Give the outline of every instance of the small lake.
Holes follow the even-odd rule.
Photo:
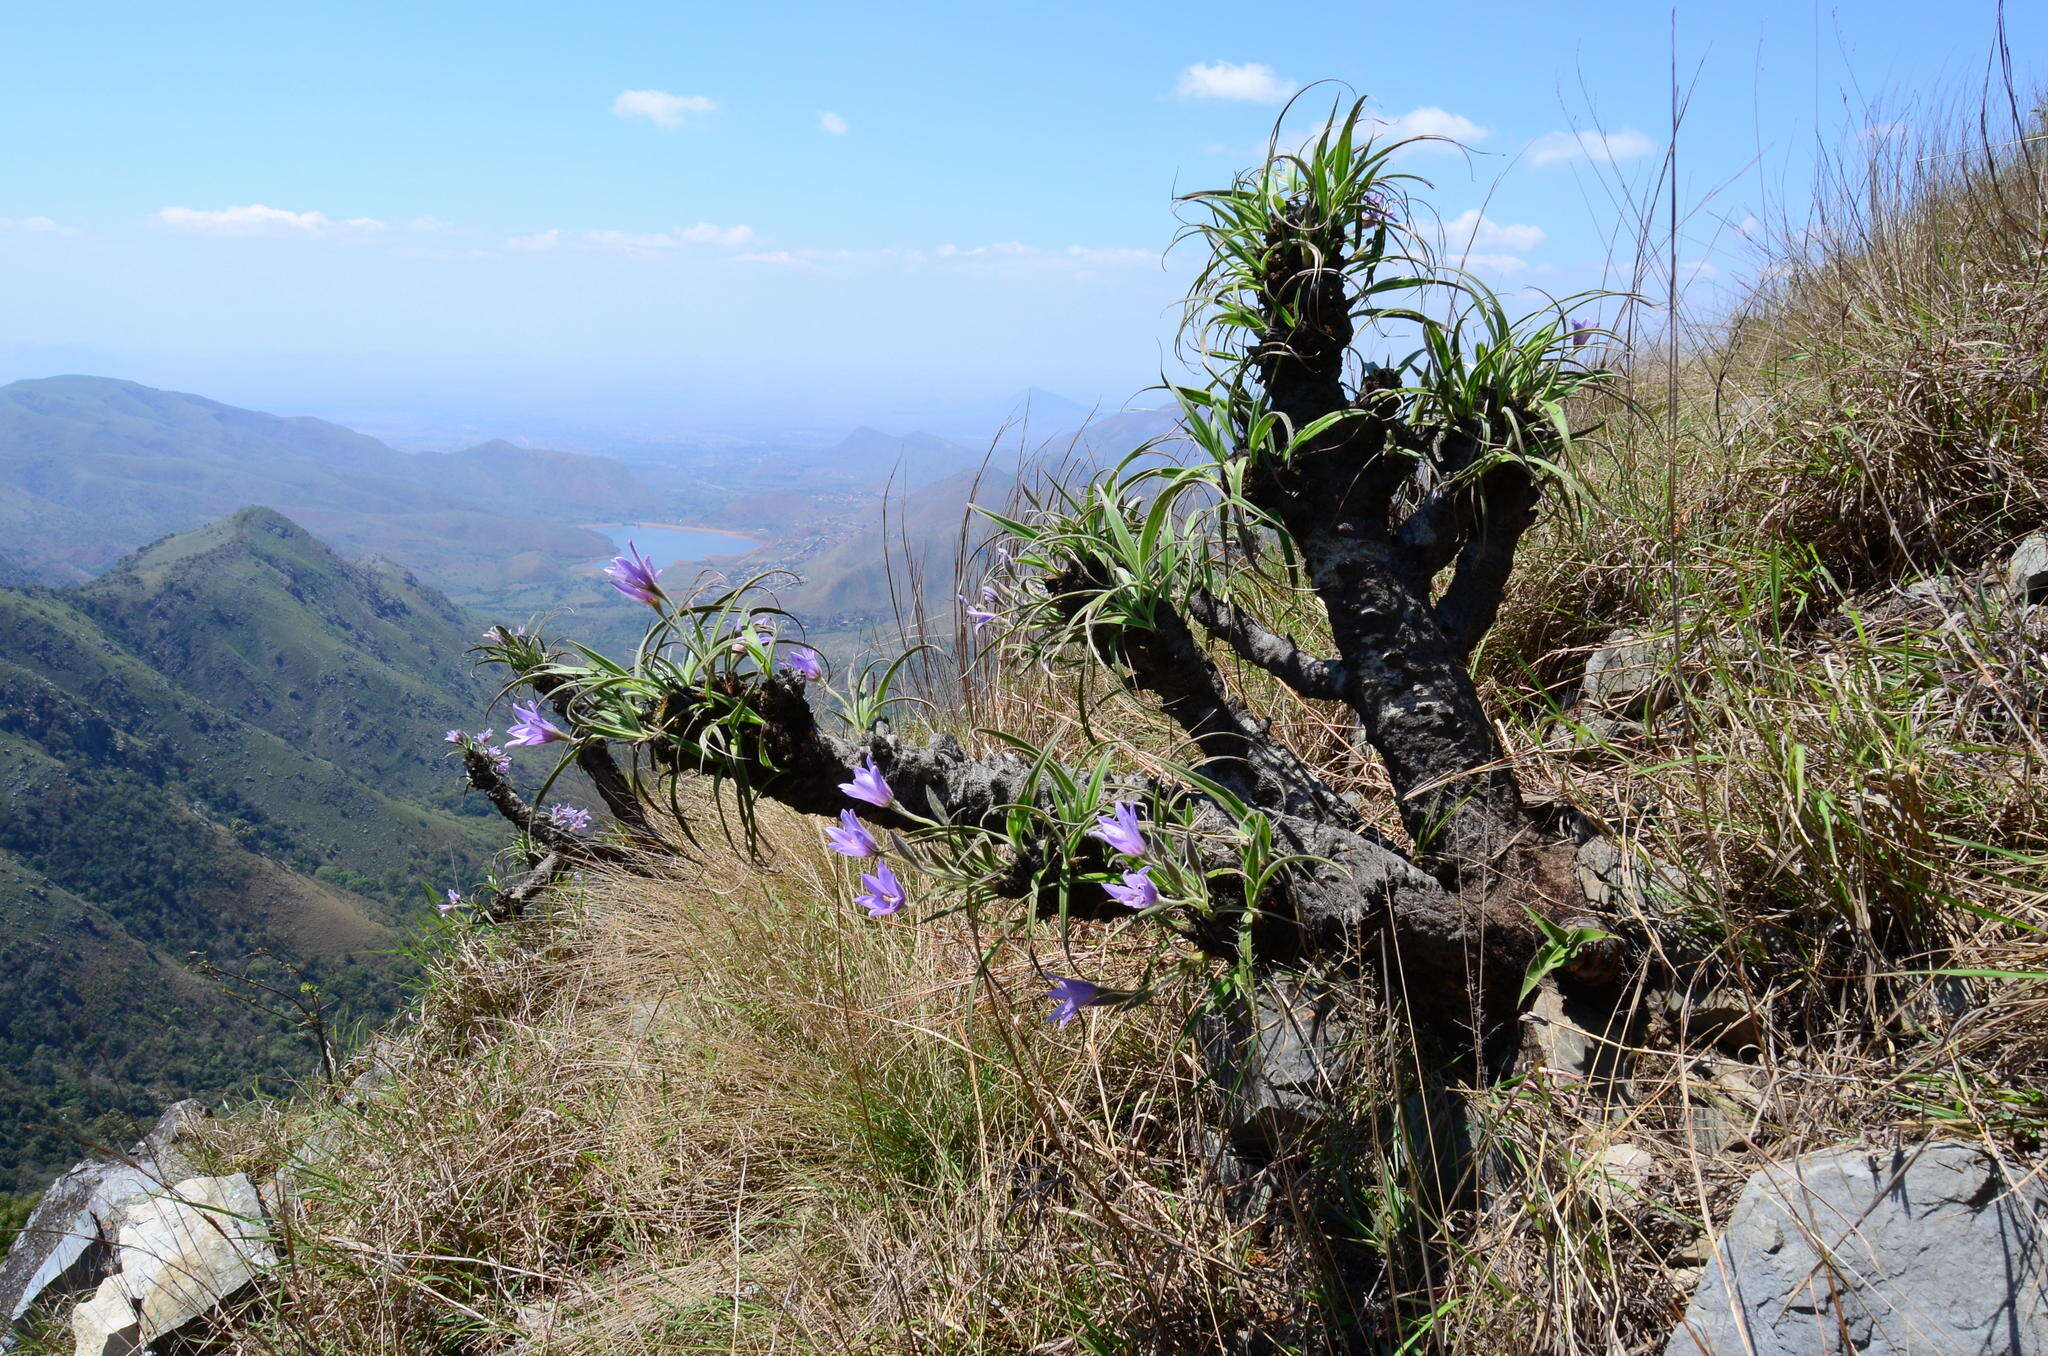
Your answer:
[[[741,554],[760,545],[756,540],[737,535],[679,526],[630,523],[591,525],[590,529],[609,536],[620,553],[625,551],[629,541],[658,566]]]

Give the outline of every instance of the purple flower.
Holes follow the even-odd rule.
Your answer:
[[[815,649],[804,645],[791,645],[782,652],[781,667],[796,673],[807,681],[817,682],[822,676],[822,664],[820,655]]]
[[[1594,331],[1598,329],[1597,321],[1589,320],[1572,320],[1569,324],[1569,334],[1571,346],[1575,349],[1583,347],[1592,339]]]
[[[1145,909],[1157,904],[1160,898],[1158,888],[1149,875],[1150,867],[1142,867],[1136,870],[1124,872],[1121,884],[1111,882],[1105,883],[1104,890],[1117,902],[1131,909]]]
[[[859,821],[855,811],[848,809],[840,813],[840,827],[827,829],[828,846],[834,852],[853,858],[864,858],[877,855],[879,848],[876,839]]]
[[[466,734],[458,729],[450,729],[445,734],[444,741],[453,744],[463,744],[467,738]]]
[[[512,766],[512,758],[504,749],[495,747],[486,747],[481,750],[489,759],[494,770],[501,777],[509,774]]]
[[[1113,804],[1111,814],[1097,817],[1097,828],[1089,831],[1089,835],[1103,842],[1118,852],[1133,856],[1142,856],[1149,850],[1141,831],[1138,809],[1134,802],[1118,801]]]
[[[508,746],[535,747],[568,739],[568,734],[547,720],[540,711],[538,702],[514,704],[515,723],[508,727]]]
[[[657,581],[661,571],[653,565],[652,561],[638,552],[634,543],[629,541],[627,554],[615,557],[604,572],[619,592],[638,601],[658,606],[664,597]]]
[[[981,590],[984,601],[991,604],[996,603],[1000,597],[999,592],[993,585],[985,583]]]
[[[1080,1010],[1099,1001],[1099,988],[1086,980],[1055,975],[1050,977],[1054,982],[1048,996],[1054,1001],[1054,1008],[1048,1019],[1053,1024],[1063,1027],[1070,1023]]]
[[[463,896],[452,887],[445,891],[446,902],[436,905],[438,912],[445,915],[461,907],[464,903]]]
[[[591,814],[586,810],[566,804],[557,804],[549,808],[548,820],[552,826],[566,832],[580,834],[588,832],[592,824]]]
[[[905,890],[889,865],[878,863],[875,872],[861,874],[860,881],[864,891],[855,898],[855,903],[865,908],[872,919],[894,914],[904,906],[906,899]]]
[[[966,616],[972,622],[974,631],[978,632],[989,622],[996,619],[998,614],[991,610],[970,604],[964,595],[956,595],[964,610]]]
[[[895,803],[894,794],[870,755],[855,768],[852,782],[839,784],[839,789],[852,798],[882,808],[887,808]]]

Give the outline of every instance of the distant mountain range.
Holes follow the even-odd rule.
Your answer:
[[[0,535],[19,570],[56,585],[89,578],[127,552],[166,534],[191,530],[252,503],[268,504],[350,554],[381,554],[427,571],[445,587],[478,588],[521,569],[521,556],[581,561],[604,553],[610,541],[576,523],[661,509],[663,499],[626,465],[604,458],[488,443],[452,454],[405,454],[359,433],[317,419],[280,417],[111,378],[67,376],[16,382],[0,388]]]
[[[462,797],[440,733],[478,720],[490,693],[463,658],[477,631],[474,619],[394,565],[349,563],[276,511],[251,508],[200,530],[157,542],[83,587],[0,589],[0,1070],[0,1182],[32,1183],[79,1152],[70,1135],[126,1135],[123,1119],[177,1095],[212,1095],[253,1076],[304,1067],[307,1051],[281,1027],[238,1006],[187,960],[192,951],[228,965],[262,949],[300,967],[360,1016],[391,1000],[383,956],[427,884],[466,882],[503,833]]]
[[[1020,423],[1008,445],[976,455],[967,468],[921,485],[914,480],[893,490],[846,539],[794,566],[802,582],[781,592],[780,601],[794,612],[830,629],[872,625],[951,608],[958,583],[955,572],[977,555],[993,533],[992,523],[974,507],[1004,512],[1019,495],[1041,491],[1048,482],[1075,482],[1174,432],[1177,418],[1167,411],[1133,409],[1039,435]]]

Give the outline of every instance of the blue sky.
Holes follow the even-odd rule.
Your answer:
[[[1654,174],[1666,141],[1668,5],[1376,3],[932,5],[104,3],[7,6],[0,75],[0,379],[87,369],[287,411],[322,413],[425,440],[475,431],[645,436],[959,420],[1032,383],[1088,400],[1126,398],[1160,370],[1187,261],[1158,261],[1173,232],[1172,193],[1217,184],[1260,146],[1287,91],[1321,78],[1348,81],[1396,127],[1459,134],[1477,154],[1417,153],[1406,166],[1439,181],[1434,200],[1497,283],[1565,290],[1600,280],[1616,185]],[[1816,132],[1836,140],[1929,96],[1970,97],[1982,77],[1996,14],[1989,0],[1878,0],[1835,8],[1744,2],[1678,6],[1678,52],[1694,97],[1681,141],[1681,196],[1693,206],[1687,260],[1739,278],[1745,242],[1730,226],[1801,199]],[[2048,63],[2048,6],[2024,5],[2007,17],[2017,70],[2029,85]]]

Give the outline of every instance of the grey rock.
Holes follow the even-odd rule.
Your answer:
[[[140,1315],[120,1277],[115,1274],[104,1279],[96,1292],[73,1311],[74,1356],[139,1356],[144,1350]]]
[[[2034,534],[2024,539],[2015,550],[2007,565],[2005,576],[2006,593],[2009,600],[2022,605],[2030,605],[2048,602],[2048,535]]]
[[[1592,1198],[1607,1212],[1624,1212],[1641,1203],[1655,1169],[1655,1159],[1639,1146],[1617,1141],[1604,1147],[1592,1163],[1587,1184]]]
[[[1664,918],[1681,912],[1688,898],[1684,880],[1674,868],[1657,862],[1632,845],[1626,846],[1607,836],[1593,836],[1579,846],[1575,858],[1575,868],[1582,896],[1595,912],[1611,918]]]
[[[1524,1030],[1524,1056],[1530,1065],[1541,1068],[1584,1091],[1582,1111],[1599,1108],[1608,1116],[1618,1115],[1632,1101],[1630,1052],[1634,1043],[1628,1012],[1584,999],[1568,998],[1551,983],[1540,986],[1522,1019]]]
[[[1759,1131],[1771,1099],[1757,1084],[1748,1067],[1726,1060],[1706,1071],[1687,1087],[1686,1107],[1694,1145],[1700,1153],[1716,1154],[1739,1141],[1750,1139]]]
[[[209,1115],[201,1103],[187,1100],[169,1106],[150,1132],[130,1150],[124,1162],[88,1161],[73,1167],[49,1186],[0,1264],[0,1351],[11,1351],[17,1346],[16,1326],[36,1302],[83,1292],[97,1285],[117,1265],[113,1243],[138,1206],[170,1183],[196,1174],[184,1147],[192,1130]]]
[[[240,1291],[277,1262],[256,1186],[246,1174],[190,1179],[141,1205],[119,1235],[120,1281],[139,1313],[144,1344],[179,1329]]]
[[[1569,726],[1570,744],[1575,751],[1596,750],[1643,737],[1648,732],[1640,722],[1597,714],[1589,714]]]
[[[1899,592],[1908,599],[1937,608],[1946,610],[1956,593],[1956,584],[1953,576],[1942,574],[1921,577],[1904,586]]]
[[[2018,1356],[2048,1352],[2048,1241],[2042,1232],[2048,1194],[2039,1184],[2014,1185],[1991,1155],[1973,1144],[1943,1141],[1900,1150],[1833,1149],[1763,1169],[1750,1178],[1704,1269],[1704,1278],[1666,1349],[1666,1356]]]
[[[1758,1045],[1762,1038],[1761,1000],[1755,1001],[1744,990],[1730,985],[1701,984],[1684,989],[1653,989],[1646,992],[1642,1003],[1646,1014],[1661,1016],[1671,1021],[1680,1039],[1690,1042],[1708,1041],[1735,1052]]]
[[[1275,1151],[1332,1111],[1336,1090],[1343,1085],[1345,1053],[1354,1042],[1331,991],[1322,982],[1303,976],[1282,975],[1265,978],[1259,985],[1256,1007],[1249,1021],[1236,1016],[1209,1015],[1203,1019],[1199,1035],[1210,1076],[1226,1094],[1226,1122],[1237,1145]]]
[[[1589,657],[1580,690],[1580,704],[1626,716],[1641,717],[1654,707],[1661,667],[1669,651],[1668,642],[1659,642],[1627,628],[1611,633]]]

